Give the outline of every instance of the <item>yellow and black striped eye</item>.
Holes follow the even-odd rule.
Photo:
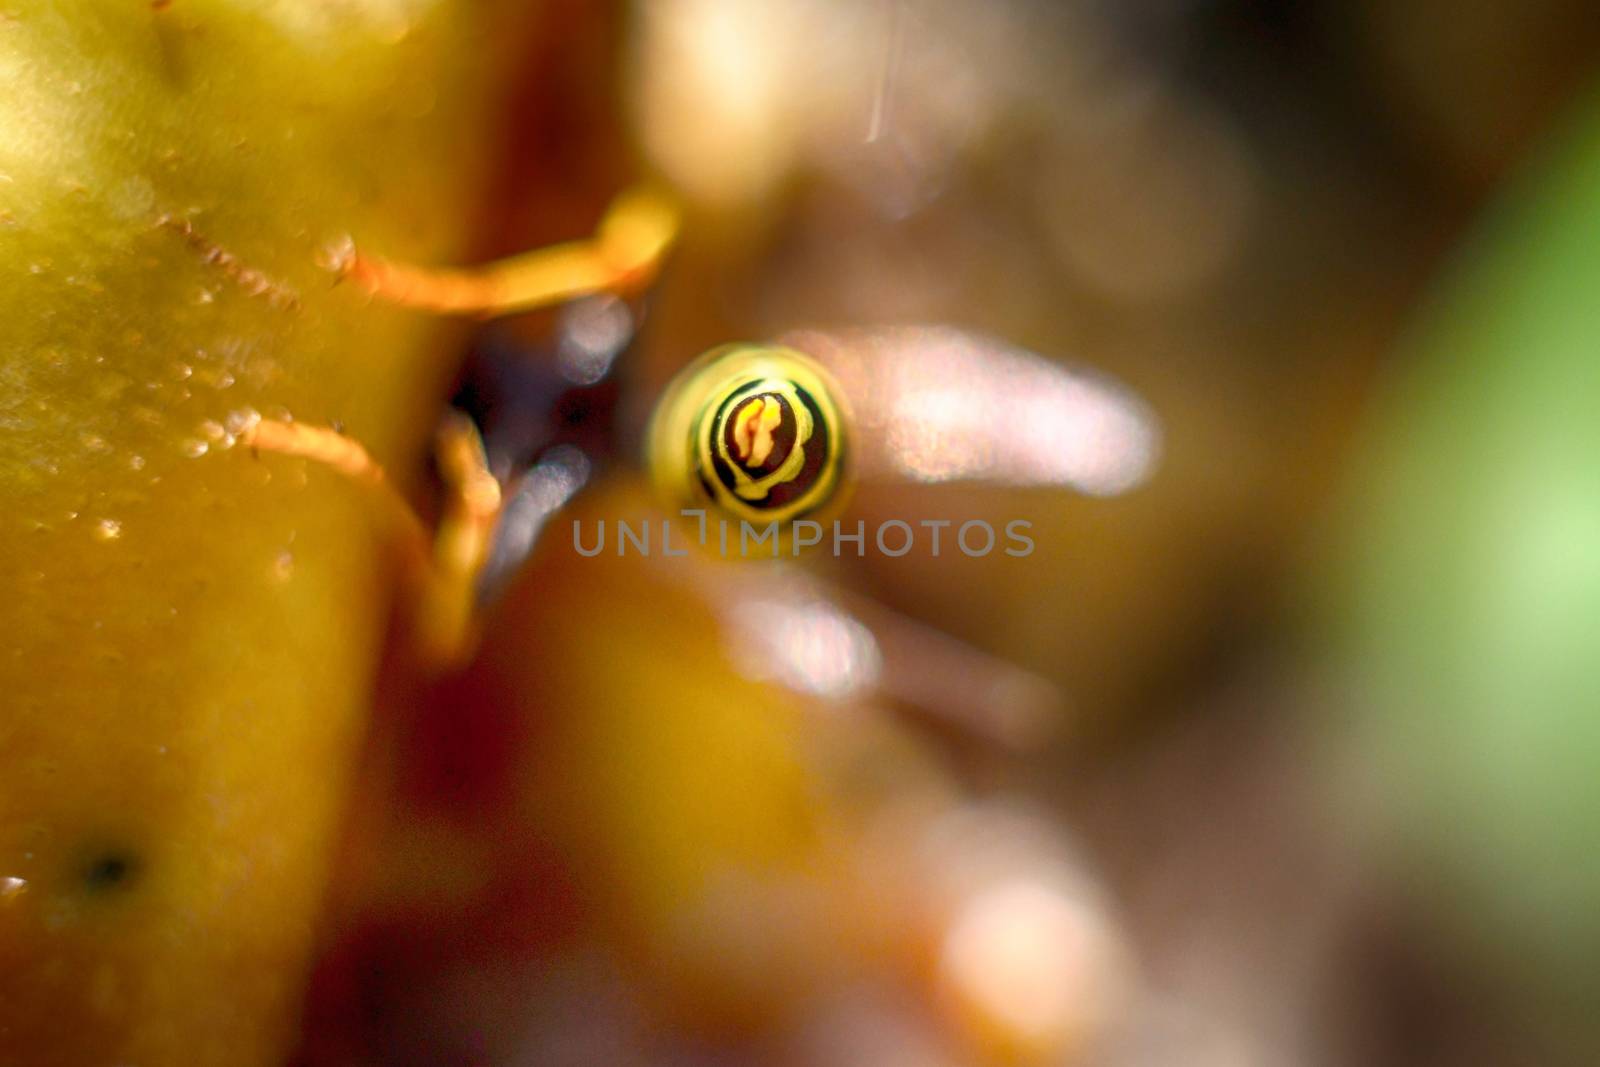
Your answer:
[[[838,503],[847,484],[847,420],[837,385],[822,367],[804,354],[781,346],[735,344],[710,351],[679,374],[667,388],[652,418],[648,441],[650,474],[662,494],[683,508],[714,507],[730,518],[762,525],[816,517]]]

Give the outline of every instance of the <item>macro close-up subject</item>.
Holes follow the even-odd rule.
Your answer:
[[[0,1067],[1587,1067],[1600,1062],[1600,158],[1600,7],[1565,0],[0,0]]]

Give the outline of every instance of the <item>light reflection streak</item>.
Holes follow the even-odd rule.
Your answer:
[[[780,684],[796,691],[836,701],[857,697],[876,686],[883,666],[875,638],[859,621],[826,600],[767,597],[737,600],[730,612],[730,634],[735,662],[747,676]]]
[[[604,378],[634,332],[633,316],[625,302],[613,295],[602,294],[580,300],[569,306],[563,314],[559,331],[560,341],[556,357],[557,367],[566,379],[578,385],[593,385]]]
[[[950,327],[916,326],[837,334],[809,331],[792,335],[785,341],[826,361],[842,383],[862,431],[862,477],[904,477],[923,482],[977,481],[1009,486],[1061,486],[1099,497],[1130,491],[1148,478],[1158,458],[1161,436],[1154,416],[1136,396],[1108,378],[1052,362],[1025,350]]]
[[[902,46],[902,23],[901,0],[885,0],[887,27],[887,39],[882,74],[875,95],[866,139],[869,144],[883,139],[890,127],[892,106]]]
[[[494,546],[482,580],[482,587],[491,592],[499,589],[527,556],[550,518],[566,504],[589,480],[592,468],[588,456],[578,447],[561,444],[549,450],[519,481],[506,500]]]
[[[662,573],[677,575],[705,602],[715,606],[731,664],[747,677],[831,700],[885,703],[1002,748],[1024,750],[1044,738],[1060,707],[1060,694],[1043,678],[977,650],[941,632],[797,570],[665,564]]]

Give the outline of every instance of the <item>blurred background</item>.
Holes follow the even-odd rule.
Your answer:
[[[1600,8],[1577,0],[645,0],[545,4],[505,120],[505,159],[483,220],[485,257],[586,233],[611,195],[642,173],[666,178],[689,204],[683,243],[654,299],[628,387],[641,411],[673,371],[712,345],[809,329],[948,323],[1122,379],[1163,424],[1164,455],[1149,483],[1115,500],[1037,489],[875,485],[856,494],[853,517],[1030,518],[1039,547],[1028,559],[848,558],[818,565],[849,596],[934,628],[1053,684],[1049,731],[1019,750],[772,677],[733,650],[705,604],[637,561],[574,561],[561,544],[542,546],[501,602],[482,656],[463,676],[417,692],[392,682],[309,1010],[304,1063],[1062,1065],[1583,1064],[1600,1059],[1600,479],[1600,126],[1582,102],[1600,52]],[[576,505],[579,516],[635,501],[637,476],[617,471]],[[733,603],[767,594],[730,577]]]

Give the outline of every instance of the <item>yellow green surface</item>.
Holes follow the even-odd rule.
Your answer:
[[[370,304],[317,265],[319,250],[346,234],[384,254],[435,261],[462,255],[485,130],[478,118],[491,70],[487,6],[429,0],[82,2],[10,0],[0,4],[0,1030],[0,1065],[276,1063],[290,1034],[327,859],[393,589],[393,560],[371,495],[334,473],[229,445],[228,429],[250,413],[342,425],[405,480],[426,447],[448,366],[448,339],[433,321]]]
[[[1378,409],[1362,467],[1353,553],[1333,576],[1342,610],[1342,657],[1357,709],[1342,738],[1352,788],[1344,800],[1386,831],[1405,884],[1432,925],[1447,931],[1466,959],[1486,959],[1527,1011],[1547,1018],[1547,1033],[1593,1035],[1593,950],[1600,936],[1600,787],[1600,645],[1600,176],[1600,100],[1591,97],[1466,248],[1402,351],[1405,369]]]

